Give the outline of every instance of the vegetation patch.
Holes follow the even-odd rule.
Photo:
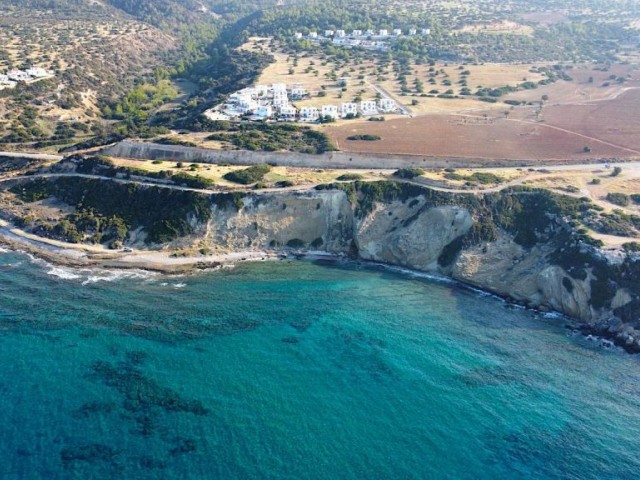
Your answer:
[[[622,207],[628,206],[630,202],[630,198],[628,194],[611,192],[607,194],[606,199],[611,203],[620,206],[624,206]]]
[[[354,141],[377,141],[382,139],[380,136],[372,134],[355,134],[357,135],[352,135],[347,137],[347,140]]]
[[[147,232],[147,243],[165,243],[182,236],[190,234],[194,231],[189,218],[192,217],[201,222],[207,221],[211,214],[211,203],[208,196],[194,192],[138,185],[131,183],[125,184],[102,180],[72,177],[63,177],[52,179],[35,179],[21,185],[14,186],[10,190],[25,201],[34,201],[53,196],[63,202],[75,207],[79,212],[88,211],[98,219],[115,217],[123,222],[128,231],[141,227]],[[85,214],[75,217],[70,215],[65,219],[72,224],[78,232],[87,230],[80,225],[88,220]],[[73,237],[74,229],[65,223],[62,227]]]
[[[207,129],[217,132],[207,136],[208,140],[227,142],[241,149],[256,151],[288,151],[311,154],[320,154],[335,149],[328,137],[322,132],[314,130],[309,127],[289,124],[255,123],[234,123],[223,121],[217,121],[208,123]]]
[[[402,168],[394,172],[393,176],[404,179],[412,179],[425,173],[423,169],[415,167],[409,167],[407,168]]]
[[[271,171],[271,166],[266,164],[257,164],[259,165],[254,165],[242,170],[229,172],[223,176],[225,179],[232,182],[246,185],[258,182],[263,180],[264,176]]]

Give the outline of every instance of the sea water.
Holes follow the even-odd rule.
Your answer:
[[[0,479],[626,479],[640,476],[640,359],[572,334],[562,318],[511,307],[500,300],[455,285],[381,269],[354,265],[329,266],[303,262],[268,262],[184,276],[55,267],[18,253],[2,252],[0,260]]]

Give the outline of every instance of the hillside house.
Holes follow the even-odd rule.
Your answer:
[[[424,28],[421,30],[421,34],[424,35],[430,35],[430,28]]]
[[[314,107],[304,107],[300,109],[300,117],[301,121],[311,122],[312,121],[317,121],[319,117],[319,112],[318,108]]]
[[[378,101],[378,105],[379,109],[383,112],[391,112],[395,110],[396,108],[396,102],[393,100],[389,98],[383,98]]]
[[[408,34],[411,36],[415,36],[417,34],[417,30],[415,28],[413,29],[409,29]]]
[[[299,40],[303,38],[303,34],[300,32],[295,32],[294,34],[294,38],[297,40]]]
[[[308,95],[308,91],[304,88],[297,86],[299,87],[293,87],[290,92],[290,95],[291,99],[295,100],[299,100],[304,98]]]
[[[338,107],[334,105],[324,105],[323,107],[322,105],[321,113],[323,117],[329,117],[335,120],[336,119],[338,118]]]
[[[325,30],[324,32],[324,36],[327,37],[332,37],[334,35],[334,31],[332,30]]]
[[[376,114],[378,110],[377,111],[377,106],[376,101],[372,100],[366,100],[361,102],[360,103],[360,109],[363,115],[367,115]]]
[[[294,106],[290,105],[285,105],[287,106],[283,106],[278,109],[278,115],[281,120],[295,120],[297,116],[298,111],[297,110]]]
[[[46,77],[51,75],[51,73],[44,69],[40,67],[32,67],[28,69],[27,69],[25,73],[30,76],[36,78],[41,78]]]
[[[12,80],[17,82],[22,81],[24,82],[29,81],[33,78],[25,72],[21,70],[15,69],[11,70],[7,73],[8,80]]]
[[[314,31],[310,31],[312,32],[309,32],[308,37],[312,39],[317,39],[318,37],[318,33]]]
[[[382,37],[387,37],[389,34],[387,29],[380,29],[379,32],[379,36]]]
[[[267,119],[272,117],[273,115],[273,108],[269,105],[259,105],[255,111],[255,116],[259,118],[260,119]]]
[[[362,30],[354,29],[352,32],[352,36],[355,37],[359,37],[363,36],[363,32]]]
[[[349,115],[355,116],[358,112],[357,104],[349,102],[347,103],[343,103],[340,107],[340,114],[343,118]]]
[[[402,34],[402,30],[400,29],[394,29],[393,31],[393,35],[396,36],[401,36]]]

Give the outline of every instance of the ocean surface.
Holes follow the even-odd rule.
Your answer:
[[[20,253],[2,251],[0,263],[0,479],[568,479],[637,479],[640,475],[640,358],[571,333],[564,318],[513,308],[497,298],[442,281],[374,267],[320,265],[309,262],[267,262],[184,276],[55,267]]]

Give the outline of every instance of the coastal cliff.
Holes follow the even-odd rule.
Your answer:
[[[584,330],[611,338],[631,351],[640,351],[640,254],[604,251],[574,226],[573,215],[590,207],[586,201],[538,191],[519,190],[487,195],[448,194],[410,185],[388,182],[364,183],[358,184],[339,184],[319,187],[317,191],[261,194],[247,194],[242,200],[242,208],[215,207],[210,219],[194,234],[213,249],[236,250],[252,248],[276,249],[284,247],[300,250],[322,250],[421,271],[438,273],[502,296],[516,303],[543,310],[552,309],[584,322]]]
[[[483,194],[442,192],[413,184],[392,181],[336,183],[305,190],[205,193],[172,190],[166,187],[114,182],[108,180],[64,177],[32,180],[13,188],[25,204],[50,197],[75,208],[74,212],[54,226],[36,225],[25,217],[14,218],[15,222],[42,235],[73,234],[73,238],[117,238],[136,248],[195,248],[202,252],[221,253],[253,250],[290,251],[322,251],[429,272],[438,273],[502,296],[516,303],[543,310],[556,310],[583,322],[585,332],[596,333],[612,339],[630,351],[640,351],[640,253],[603,250],[587,233],[581,222],[597,213],[589,199],[556,194],[542,189],[514,188]]]

